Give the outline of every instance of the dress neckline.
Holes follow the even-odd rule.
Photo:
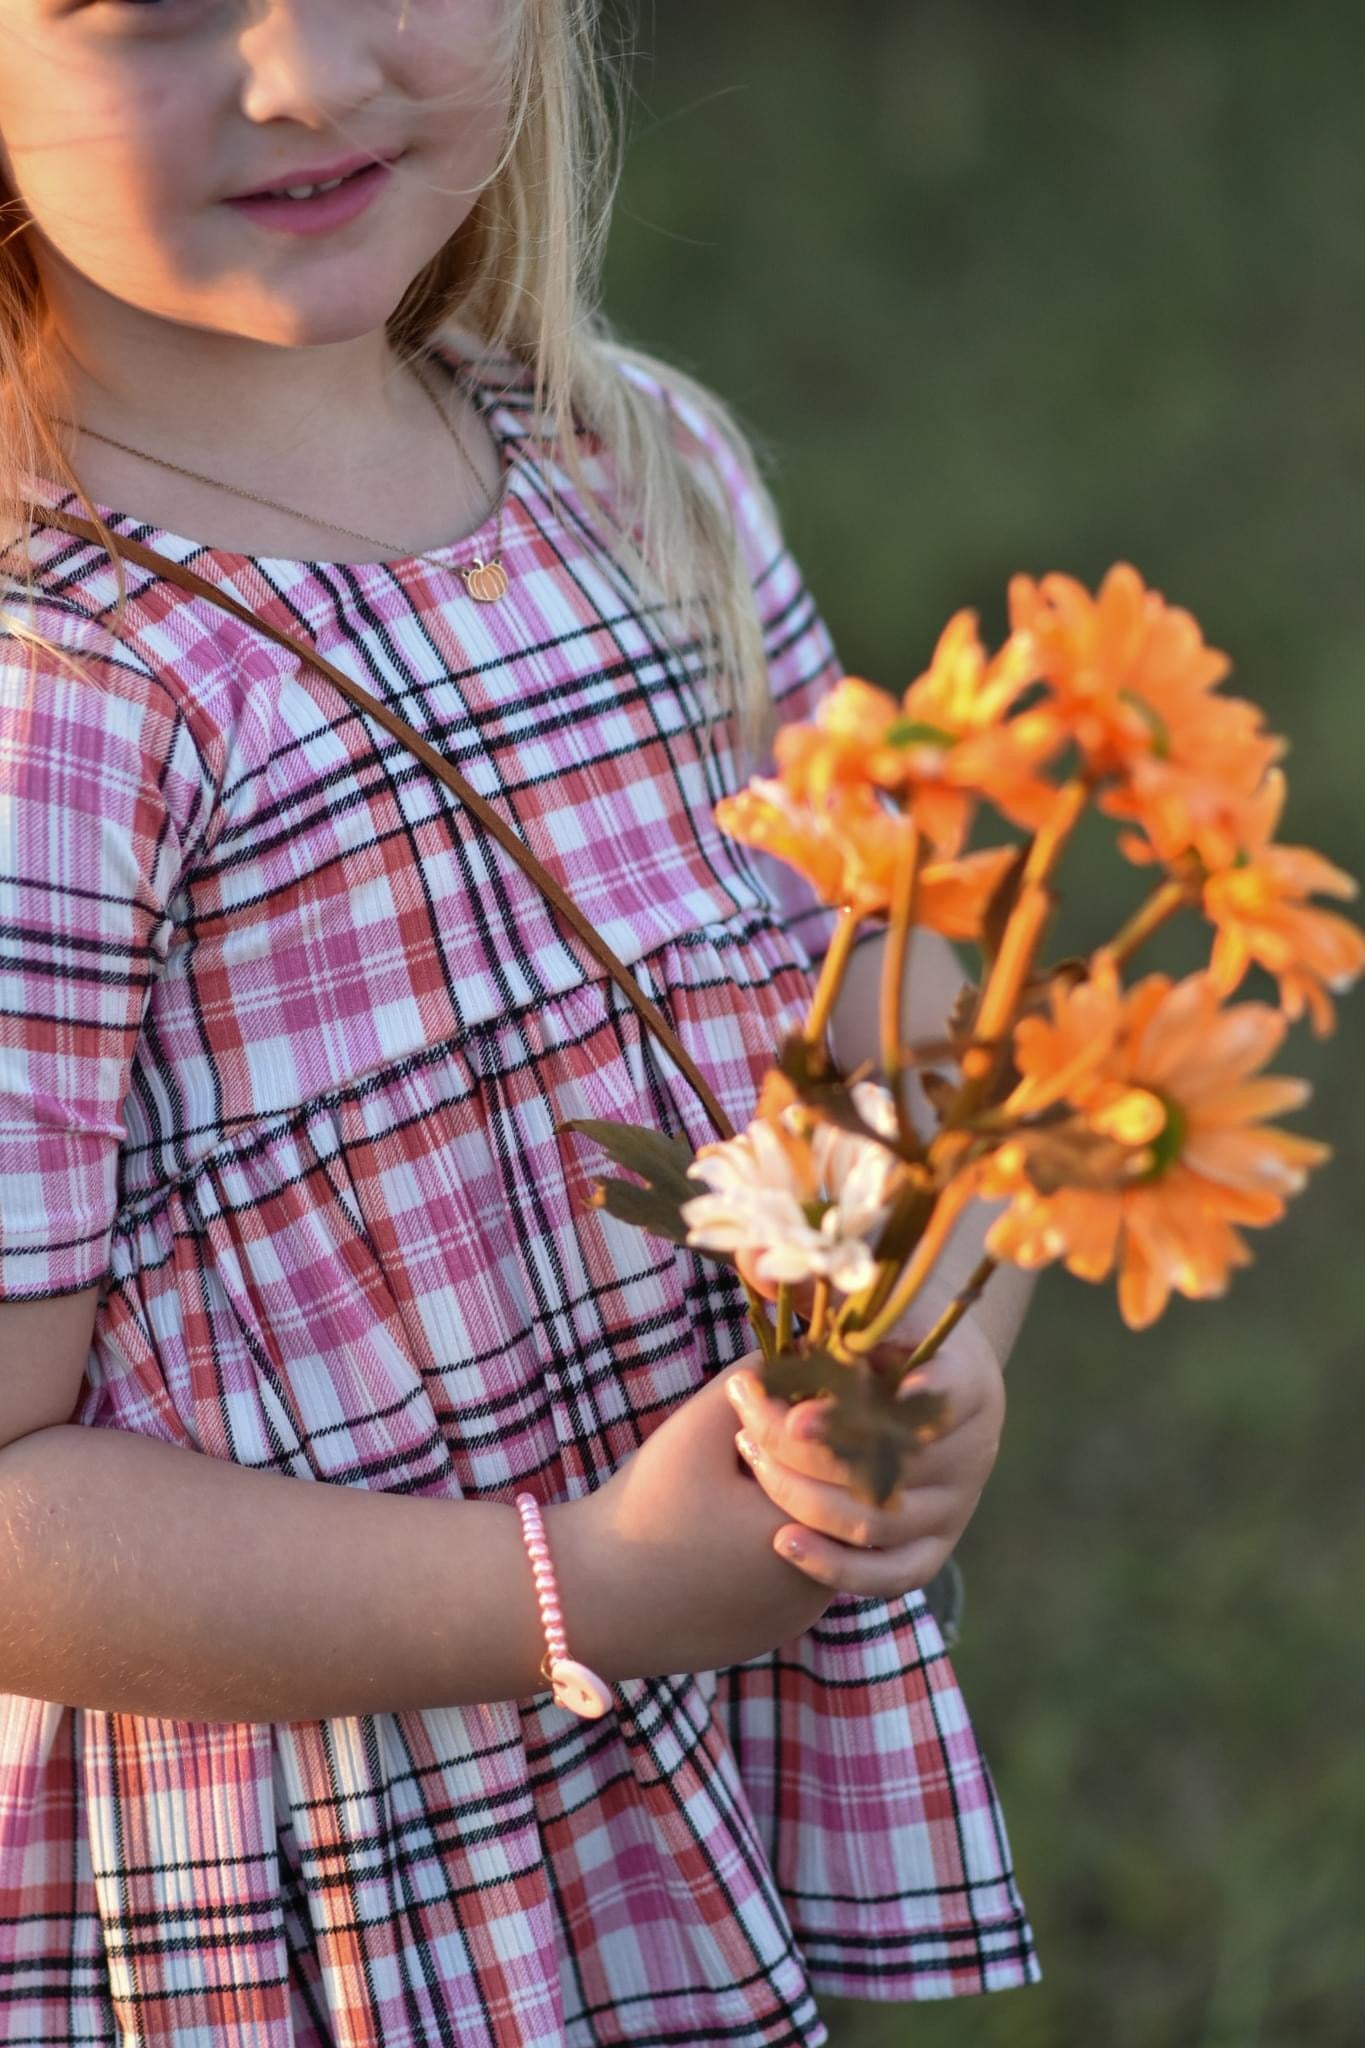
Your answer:
[[[519,466],[516,446],[523,429],[508,423],[506,411],[480,374],[470,374],[467,363],[449,341],[429,343],[426,359],[440,365],[464,391],[487,424],[498,452],[502,487],[489,513],[476,527],[447,542],[393,558],[354,560],[295,557],[230,549],[170,530],[133,513],[92,500],[101,519],[115,532],[174,553],[177,560],[194,557],[200,568],[207,561],[229,573],[251,566],[301,570],[383,570],[396,577],[423,572],[436,563],[485,552],[483,542],[491,541],[515,498]],[[29,477],[28,493],[40,513],[43,506],[69,512],[83,511],[80,499],[53,479]]]

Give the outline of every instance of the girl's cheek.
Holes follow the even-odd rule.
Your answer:
[[[178,186],[182,201],[204,179],[204,139],[213,129],[190,84],[177,96],[170,80],[138,75],[114,56],[97,62],[88,51],[74,53],[61,63],[53,51],[0,32],[0,121],[9,181],[21,192],[41,230],[57,245],[107,231],[115,222],[132,237],[159,197],[162,209]]]

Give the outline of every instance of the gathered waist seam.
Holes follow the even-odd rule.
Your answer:
[[[472,1042],[498,1034],[527,1013],[544,1015],[547,1005],[543,1000],[519,1010],[461,1025],[458,1030],[351,1080],[313,1095],[302,1103],[242,1120],[238,1130],[222,1138],[181,1172],[138,1191],[119,1206],[113,1222],[113,1237],[126,1237],[149,1220],[180,1191],[223,1165],[252,1159],[280,1139],[296,1135],[318,1114],[360,1101],[413,1074],[444,1063]],[[707,926],[673,939],[631,964],[646,970],[659,951],[709,943],[721,950],[728,944],[740,943],[765,927],[778,937],[785,936],[769,917],[758,914],[738,930],[728,925],[720,933]],[[571,998],[590,988],[611,986],[609,976],[592,976],[554,993],[556,998]],[[572,1050],[600,1028],[600,1020],[559,1041],[556,1050]],[[795,956],[780,964],[799,974],[811,971],[804,960]],[[178,1134],[168,1132],[157,1140],[155,1150],[175,1143]],[[656,998],[667,1004],[672,991],[656,982]],[[122,1155],[131,1158],[153,1147],[139,1147]]]

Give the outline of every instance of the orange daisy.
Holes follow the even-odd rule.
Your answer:
[[[1051,1017],[1025,1018],[1016,1029],[1015,1061],[1022,1078],[1005,1111],[1039,1121],[1015,1131],[977,1171],[980,1194],[1010,1203],[987,1234],[988,1251],[1029,1269],[1061,1259],[1077,1277],[1101,1282],[1118,1266],[1119,1305],[1128,1327],[1145,1328],[1161,1315],[1173,1290],[1197,1300],[1225,1293],[1231,1270],[1251,1260],[1238,1227],[1273,1223],[1330,1148],[1271,1126],[1262,1119],[1302,1106],[1310,1091],[1306,1081],[1258,1074],[1286,1034],[1286,1017],[1267,1005],[1246,1003],[1225,1010],[1207,973],[1179,981],[1154,974],[1125,995],[1112,968],[1099,965],[1091,981],[1052,992]]]
[[[1282,1011],[1293,1021],[1309,1010],[1315,1035],[1326,1036],[1334,1029],[1335,1013],[1329,992],[1344,993],[1365,969],[1365,934],[1341,915],[1310,905],[1306,899],[1316,893],[1352,900],[1359,892],[1355,879],[1309,848],[1272,844],[1283,808],[1287,785],[1283,773],[1274,768],[1242,815],[1242,852],[1237,860],[1205,878],[1203,908],[1218,930],[1209,969],[1213,984],[1223,996],[1233,993],[1254,961],[1278,979]]]
[[[1054,714],[1076,742],[1091,772],[1109,784],[1099,801],[1106,813],[1138,823],[1160,859],[1169,863],[1192,846],[1211,867],[1234,857],[1237,813],[1284,750],[1284,741],[1264,731],[1260,709],[1245,700],[1215,695],[1215,687],[1231,670],[1227,655],[1205,644],[1198,622],[1188,611],[1167,605],[1130,564],[1120,562],[1108,570],[1096,598],[1068,575],[1014,576],[1008,588],[1013,631],[1028,635],[1051,696]]]
[[[975,611],[960,610],[939,636],[930,667],[910,686],[898,704],[888,693],[857,677],[844,677],[818,706],[813,723],[783,728],[774,744],[780,775],[797,796],[820,802],[838,785],[861,780],[901,794],[906,808],[939,852],[950,859],[961,852],[978,802],[984,797],[1015,823],[1034,830],[1048,813],[1054,791],[1036,772],[1066,741],[1053,716],[1030,711],[1010,715],[1017,698],[1036,678],[1032,645],[1023,635],[1013,635],[989,662],[979,638]]]
[[[1285,748],[1284,740],[1263,731],[1259,709],[1244,700],[1209,696],[1198,720],[1188,720],[1166,754],[1134,756],[1124,776],[1100,797],[1100,807],[1110,815],[1136,823],[1146,839],[1125,835],[1119,841],[1126,854],[1140,862],[1148,858],[1147,846],[1156,858],[1171,865],[1192,848],[1208,867],[1219,866],[1236,858],[1243,814]]]
[[[714,813],[719,826],[732,837],[775,855],[802,874],[825,903],[850,908],[865,918],[886,912],[912,823],[904,813],[888,808],[867,784],[836,785],[819,807],[799,800],[782,780],[754,777],[742,792],[718,801]],[[989,902],[1015,858],[1015,848],[1006,845],[954,860],[928,861],[920,870],[914,922],[954,939],[976,940]]]
[[[980,850],[956,859],[926,863],[921,872],[914,914],[914,925],[935,931],[949,939],[978,944],[987,910],[1006,873],[1016,862],[1017,848],[1008,846]]]

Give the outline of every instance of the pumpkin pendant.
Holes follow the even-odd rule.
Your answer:
[[[486,603],[498,600],[505,594],[508,587],[508,580],[498,557],[490,563],[485,563],[482,558],[476,557],[472,568],[461,568],[460,573],[470,594],[479,602]]]
[[[596,1674],[576,1660],[561,1658],[553,1665],[551,1682],[552,1696],[557,1704],[582,1718],[593,1719],[602,1717],[611,1707],[611,1694],[604,1681]]]

